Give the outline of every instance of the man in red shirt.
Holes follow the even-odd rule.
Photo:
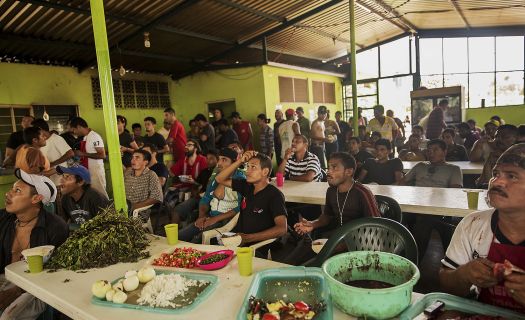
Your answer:
[[[175,110],[172,108],[166,108],[164,111],[164,121],[172,124],[166,143],[171,147],[175,161],[179,160],[184,159],[185,150],[185,146],[187,141],[186,134],[183,126],[180,121],[177,121],[175,114]]]
[[[251,125],[248,121],[243,121],[239,113],[237,112],[232,112],[230,117],[232,120],[232,127],[237,134],[241,144],[244,150],[253,150],[252,138],[253,134],[252,130]]]
[[[176,180],[181,181],[181,184],[174,183],[180,188],[189,187],[195,184],[195,181],[199,175],[203,170],[207,169],[207,161],[206,157],[200,154],[200,147],[198,141],[191,138],[185,145],[184,149],[185,157],[180,158],[170,169],[171,173],[175,176]]]

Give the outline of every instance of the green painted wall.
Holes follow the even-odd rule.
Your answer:
[[[78,105],[80,116],[86,120],[92,129],[99,133],[105,138],[105,131],[102,110],[93,108],[93,102],[90,77],[96,72],[90,71],[79,73],[72,67],[58,67],[22,64],[0,63],[0,105],[15,104],[20,105],[43,104],[70,105]],[[131,124],[135,122],[143,123],[143,118],[150,115],[156,118],[158,127],[162,126],[163,112],[159,109],[117,109],[117,114],[125,114],[128,120],[128,129],[131,129]],[[144,75],[137,77],[130,74],[125,78],[134,79],[151,79],[169,81],[167,77]],[[173,100],[174,94],[171,94]]]
[[[245,68],[214,71],[201,72],[172,83],[171,91],[174,95],[175,107],[178,117],[187,128],[189,120],[199,113],[207,114],[207,103],[219,102],[229,100],[235,100],[236,109],[244,120],[250,121],[255,137],[258,137],[259,130],[256,124],[256,118],[258,114],[265,112],[265,101],[263,76],[262,67],[251,67]],[[255,138],[257,147],[258,143]],[[227,113],[226,117],[230,117]]]
[[[495,107],[487,108],[466,109],[466,120],[467,120],[472,118],[476,120],[478,126],[482,127],[484,123],[485,123],[489,120],[491,116],[498,115],[504,120],[506,124],[512,124],[516,125],[525,124],[525,105],[518,105],[514,106]]]
[[[281,67],[271,66],[263,66],[264,82],[266,106],[266,113],[272,120],[272,124],[275,119],[274,115],[277,105],[282,105],[283,112],[290,107],[294,109],[299,106],[304,107],[306,117],[309,118],[310,110],[314,111],[314,118],[317,117],[317,107],[320,105],[324,105],[330,108],[332,120],[334,117],[334,112],[343,110],[342,96],[341,92],[342,88],[341,79],[335,76]],[[308,79],[309,103],[280,103],[278,77],[280,76],[291,77],[295,77],[304,79]],[[313,103],[312,81],[316,81],[335,82],[336,104],[325,104]]]

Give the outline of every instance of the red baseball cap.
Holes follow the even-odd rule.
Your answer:
[[[286,110],[285,113],[287,116],[293,116],[295,114],[295,110],[291,108],[290,108]]]

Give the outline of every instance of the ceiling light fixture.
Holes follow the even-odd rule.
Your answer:
[[[151,44],[150,42],[149,35],[150,35],[149,32],[144,32],[144,45],[146,48],[150,48]]]
[[[326,60],[322,60],[322,63],[326,63],[328,61]]]

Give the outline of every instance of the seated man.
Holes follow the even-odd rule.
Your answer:
[[[178,223],[182,220],[189,222],[194,221],[198,216],[192,214],[198,209],[201,196],[206,190],[209,183],[210,178],[214,173],[217,166],[219,155],[216,150],[209,150],[206,156],[208,167],[200,173],[196,180],[195,179],[196,184],[192,185],[190,189],[191,191],[191,196],[187,199],[176,205],[171,214],[171,219],[172,223]]]
[[[323,212],[319,218],[313,221],[302,220],[294,226],[295,231],[302,235],[306,235],[314,231],[318,232],[313,238],[329,238],[332,233],[339,227],[355,219],[366,217],[381,217],[380,213],[374,196],[370,190],[362,184],[354,180],[353,176],[356,168],[356,163],[354,158],[350,154],[343,152],[332,154],[329,160],[328,171],[328,181],[329,187],[326,193],[326,203]],[[298,265],[303,263],[314,257],[315,255],[311,248],[312,243],[312,237],[303,237],[295,249],[286,257],[285,263]]]
[[[427,150],[429,161],[417,163],[404,177],[401,182],[402,185],[410,185],[420,187],[459,188],[461,188],[463,183],[462,173],[460,167],[445,162],[447,147],[444,141],[439,139],[435,139],[428,142],[427,146]],[[431,235],[433,229],[439,232],[444,249],[448,245],[452,235],[450,227],[450,219],[444,217],[428,215],[416,215],[415,225],[413,228],[413,233],[418,245],[419,253],[419,262],[424,257]],[[448,224],[443,224],[443,220],[447,220]]]
[[[0,209],[0,281],[5,282],[4,286],[0,288],[0,313],[3,319],[36,319],[46,308],[45,303],[5,280],[4,270],[8,265],[22,260],[22,251],[29,248],[45,245],[53,245],[57,247],[67,239],[69,231],[66,223],[57,215],[44,210],[43,206],[55,201],[57,190],[52,181],[44,176],[29,174],[17,168],[15,175],[18,179],[6,194],[5,203],[5,209]]]
[[[362,166],[366,160],[370,158],[374,158],[374,156],[370,153],[365,150],[362,149],[362,143],[360,138],[358,137],[350,137],[349,139],[348,146],[349,152],[354,158],[356,162],[356,168],[354,172],[354,177],[358,177]]]
[[[366,160],[361,170],[358,180],[363,183],[376,183],[380,185],[390,185],[399,184],[403,176],[403,164],[399,158],[389,159],[389,155],[391,152],[391,142],[385,139],[380,139],[375,142],[376,155],[375,159],[371,158]]]
[[[412,134],[416,134],[420,136],[421,137],[420,148],[421,150],[425,150],[427,146],[428,140],[425,135],[425,131],[422,125],[414,125],[412,128]]]
[[[446,161],[469,161],[468,155],[467,151],[464,146],[455,143],[455,138],[456,134],[454,129],[448,128],[443,131],[442,136],[443,141],[447,144],[447,148]]]
[[[54,173],[54,170],[50,170],[50,162],[42,151],[41,148],[46,145],[46,137],[44,131],[37,127],[29,127],[23,130],[23,137],[25,144],[19,146],[12,155],[4,160],[4,165],[7,166],[14,165],[15,168],[19,168],[28,173],[33,174],[44,174],[48,176]]]
[[[190,224],[179,232],[179,239],[188,242],[200,243],[200,239],[193,239],[203,231],[217,228],[222,226],[236,214],[240,211],[240,205],[242,200],[242,196],[228,187],[218,184],[215,180],[215,176],[212,176],[211,181],[208,185],[204,194],[199,203],[199,215],[194,224]],[[227,168],[237,160],[237,153],[233,150],[229,148],[223,148],[220,152],[219,159],[216,172],[218,173]],[[245,179],[244,171],[236,169],[233,174],[232,179]]]
[[[458,133],[459,131],[459,136],[464,140],[463,144],[466,149],[466,150],[470,151],[472,148],[475,142],[480,139],[480,136],[478,132],[474,130],[472,130],[468,123],[464,122],[457,124]]]
[[[307,182],[316,181],[321,181],[322,175],[319,159],[316,155],[308,151],[308,139],[302,135],[296,135],[292,140],[292,146],[285,151],[284,160],[278,168],[278,172],[283,173],[287,180]]]
[[[191,139],[187,141],[184,149],[185,153],[185,157],[177,161],[170,169],[171,173],[175,178],[175,183],[177,188],[188,188],[192,186],[197,178],[203,170],[207,169],[206,157],[200,154],[200,148],[199,143],[195,140]],[[186,176],[184,180],[185,181],[181,181],[180,176]]]
[[[515,143],[518,136],[518,130],[516,126],[512,125],[500,125],[497,130],[493,142],[489,142],[489,146],[491,151],[488,157],[485,161],[482,172],[480,176],[476,181],[477,185],[482,188],[486,188],[492,174],[491,173],[496,161],[503,152]]]
[[[153,144],[148,143],[143,145],[142,149],[150,153],[151,155],[151,161],[148,165],[148,168],[157,174],[162,189],[164,186],[169,175],[168,169],[167,168],[165,164],[161,162],[158,162],[158,157],[158,152],[157,147]]]
[[[124,179],[126,194],[126,200],[130,203],[129,212],[151,205],[160,204],[163,200],[163,195],[159,180],[156,174],[147,167],[149,162],[151,161],[151,154],[144,150],[135,150],[132,156],[131,165],[131,169],[127,170],[124,175]],[[145,219],[149,216],[150,210],[147,210],[140,214]]]
[[[426,157],[425,153],[420,149],[421,137],[416,134],[411,134],[405,146],[399,153],[399,159],[403,161],[425,161]]]
[[[269,179],[272,168],[272,163],[268,156],[252,151],[246,151],[241,158],[237,160],[230,166],[221,171],[215,178],[218,183],[239,192],[244,198],[238,223],[234,229],[242,238],[242,245],[247,245],[274,238],[280,237],[286,234],[287,230],[285,201],[284,196],[280,190],[269,183]],[[232,179],[233,172],[247,161],[246,180],[240,179]],[[257,250],[257,255],[266,259],[267,248],[266,246]]]
[[[470,295],[473,287],[479,292],[478,299],[483,302],[525,313],[525,275],[515,272],[508,275],[496,276],[493,271],[495,263],[503,263],[506,259],[521,269],[525,269],[525,218],[525,207],[523,203],[523,195],[525,191],[525,143],[520,143],[511,147],[500,156],[495,164],[489,184],[488,200],[492,209],[472,213],[464,218],[457,227],[442,262],[443,266],[440,271],[440,279],[441,289],[445,292],[461,296]]]
[[[320,161],[316,155],[308,151],[308,141],[306,137],[302,135],[296,135],[292,140],[291,148],[288,148],[285,152],[283,160],[278,169],[279,172],[284,174],[285,179],[293,181],[309,182],[316,181],[321,181],[322,175],[322,171]],[[306,204],[288,203],[287,208],[289,209],[288,220],[288,225],[294,225],[299,219],[298,214],[310,220],[318,218],[321,213],[321,207],[318,205],[310,205]]]
[[[111,203],[106,197],[90,186],[91,181],[89,172],[84,166],[68,167],[57,166],[56,170],[57,174],[61,175],[60,184],[60,188],[62,196],[61,205],[64,214],[68,219],[70,225],[70,229],[77,229],[80,225],[94,217],[98,214],[100,210],[105,208]]]

